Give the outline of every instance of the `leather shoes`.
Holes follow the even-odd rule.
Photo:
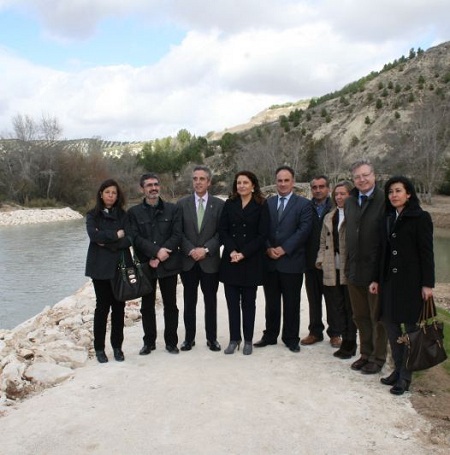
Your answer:
[[[259,341],[254,343],[253,346],[257,348],[269,346],[267,345],[276,345],[277,343],[277,341],[268,341],[263,338]]]
[[[211,351],[213,351],[217,352],[221,350],[221,347],[217,340],[213,341],[209,341],[208,339],[207,344],[207,345]]]
[[[139,352],[139,355],[146,355],[150,354],[152,350],[155,350],[155,345],[147,345],[145,343]]]
[[[97,351],[96,352],[96,357],[99,363],[107,363],[108,361],[108,359],[106,355],[104,350],[99,350]]]
[[[364,358],[360,358],[351,364],[351,369],[356,370],[360,370],[368,363],[368,359]]]
[[[399,376],[398,372],[394,370],[389,376],[382,378],[380,378],[380,382],[385,385],[392,386],[396,384],[399,378]]]
[[[409,390],[410,382],[406,380],[402,379],[399,379],[396,384],[390,389],[390,393],[396,395],[400,395],[404,394],[404,392]]]
[[[166,349],[169,353],[174,354],[178,354],[179,352],[179,350],[177,346],[175,345],[166,345]]]
[[[300,352],[300,347],[298,343],[296,344],[295,344],[288,346],[288,349],[293,352],[297,353]]]
[[[180,350],[183,351],[190,351],[195,345],[195,341],[190,342],[186,340],[181,344]]]
[[[336,348],[340,348],[341,346],[342,341],[340,336],[332,336],[334,337],[330,337],[330,343],[331,347]]]
[[[119,348],[113,348],[113,352],[115,360],[120,362],[125,360],[124,354],[122,350]]]
[[[373,362],[369,362],[361,368],[361,373],[364,374],[368,375],[369,374],[375,374],[380,372],[382,368],[381,366]]]
[[[301,340],[301,344],[304,345],[310,345],[323,341],[323,337],[319,337],[312,334],[309,334],[309,335]]]

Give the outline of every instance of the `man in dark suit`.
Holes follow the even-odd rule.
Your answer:
[[[253,346],[260,347],[276,344],[281,325],[281,299],[283,299],[283,326],[281,339],[292,352],[299,352],[300,304],[300,297],[305,265],[305,248],[312,224],[312,206],[307,199],[293,193],[295,178],[294,170],[288,166],[281,166],[276,171],[276,183],[278,195],[268,199],[268,204],[270,215],[270,230],[266,252],[266,262],[267,270],[264,282],[264,289],[266,304],[265,314],[266,326],[262,339]]]
[[[221,347],[217,340],[217,293],[219,282],[218,272],[220,261],[220,244],[218,232],[218,225],[224,202],[220,199],[209,194],[208,189],[211,184],[212,173],[209,168],[202,166],[196,166],[193,171],[193,182],[194,194],[185,197],[178,201],[178,205],[182,213],[183,230],[181,247],[182,257],[182,270],[181,277],[184,288],[184,323],[186,332],[185,339],[181,346],[181,351],[190,351],[195,344],[196,326],[196,309],[198,297],[198,288],[200,284],[203,295],[205,307],[205,324],[207,344],[211,351],[220,351]]]
[[[320,238],[324,217],[332,209],[332,203],[329,195],[330,191],[330,186],[328,178],[324,175],[319,175],[312,179],[310,183],[311,192],[313,196],[311,200],[313,208],[313,223],[306,254],[306,259],[305,284],[309,305],[309,334],[301,340],[301,345],[312,345],[323,340],[323,332],[325,329],[322,319],[322,299],[324,295],[323,288],[323,271],[316,268],[316,260],[320,245]],[[330,343],[332,347],[339,348],[341,343],[341,334],[342,328],[340,324],[339,316],[335,302],[331,301],[329,296],[325,296],[325,301],[328,325],[327,332],[330,338]]]

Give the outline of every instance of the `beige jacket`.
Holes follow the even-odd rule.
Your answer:
[[[333,231],[333,217],[337,210],[337,208],[335,208],[325,216],[321,232],[320,245],[316,262],[316,267],[323,270],[323,284],[326,286],[336,286],[336,266],[334,250]],[[344,276],[346,256],[345,245],[345,220],[344,220],[339,230],[339,258],[340,280],[339,284],[343,285],[347,283],[345,275]]]

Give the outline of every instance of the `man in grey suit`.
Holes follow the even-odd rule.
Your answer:
[[[194,193],[179,200],[178,205],[182,213],[183,232],[181,245],[182,259],[182,270],[181,277],[184,288],[184,321],[186,334],[185,339],[181,346],[181,351],[190,351],[195,344],[196,326],[196,309],[198,297],[198,288],[200,284],[203,295],[205,307],[205,324],[207,345],[211,351],[220,351],[221,347],[217,340],[217,293],[219,282],[218,272],[220,261],[220,244],[218,232],[218,225],[224,202],[220,199],[209,194],[207,189],[211,186],[212,172],[205,166],[196,166],[193,171],[193,183]]]
[[[267,271],[264,283],[264,289],[266,304],[265,312],[266,326],[262,339],[253,346],[260,347],[276,344],[281,324],[281,300],[283,300],[283,326],[281,339],[292,352],[299,352],[300,308],[300,296],[306,261],[306,253],[305,249],[312,225],[312,207],[310,201],[303,197],[293,193],[295,178],[294,170],[288,166],[281,166],[276,171],[276,183],[278,195],[268,199],[268,204],[270,215],[270,229],[266,252],[267,256]]]

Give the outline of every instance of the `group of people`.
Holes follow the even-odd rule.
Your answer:
[[[290,166],[280,166],[275,172],[277,194],[265,199],[254,172],[242,171],[235,175],[230,196],[224,201],[208,192],[213,177],[208,166],[195,166],[192,175],[193,193],[174,203],[164,201],[160,195],[159,176],[149,172],[139,179],[144,201],[126,211],[123,193],[115,180],[107,180],[99,187],[95,208],[88,212],[86,222],[90,241],[85,274],[92,278],[96,296],[94,320],[94,347],[99,363],[107,362],[105,340],[108,314],[111,308],[111,343],[116,361],[124,361],[122,347],[125,303],[114,299],[111,282],[121,254],[129,255],[129,246],[133,246],[140,261],[150,264],[153,292],[142,297],[141,310],[144,335],[140,355],[149,355],[156,346],[156,326],[155,303],[157,284],[161,293],[164,319],[164,339],[167,352],[179,353],[177,329],[179,316],[176,295],[179,274],[183,285],[185,337],[179,349],[189,352],[196,344],[196,309],[200,287],[203,294],[206,342],[211,351],[222,351],[217,336],[217,291],[222,281],[227,304],[230,338],[224,354],[234,354],[244,340],[243,355],[251,355],[254,349],[277,344],[279,338],[291,352],[300,352],[300,345],[311,345],[323,341],[325,328],[322,315],[322,297],[325,301],[327,330],[335,357],[347,360],[356,354],[358,333],[360,356],[350,367],[364,374],[379,373],[386,360],[388,339],[396,368],[389,376],[380,379],[393,394],[400,395],[410,388],[411,374],[405,367],[405,346],[397,343],[403,326],[414,331],[424,301],[431,296],[434,284],[433,229],[430,215],[421,209],[414,186],[408,178],[401,176],[389,178],[383,190],[376,185],[374,168],[368,160],[360,160],[351,166],[352,181],[339,181],[332,190],[327,176],[319,175],[311,181],[312,200],[295,193],[295,172]],[[257,292],[258,286],[263,286],[265,301],[265,329],[260,340],[253,343]],[[304,276],[309,305],[309,334],[300,340],[300,299]]]

